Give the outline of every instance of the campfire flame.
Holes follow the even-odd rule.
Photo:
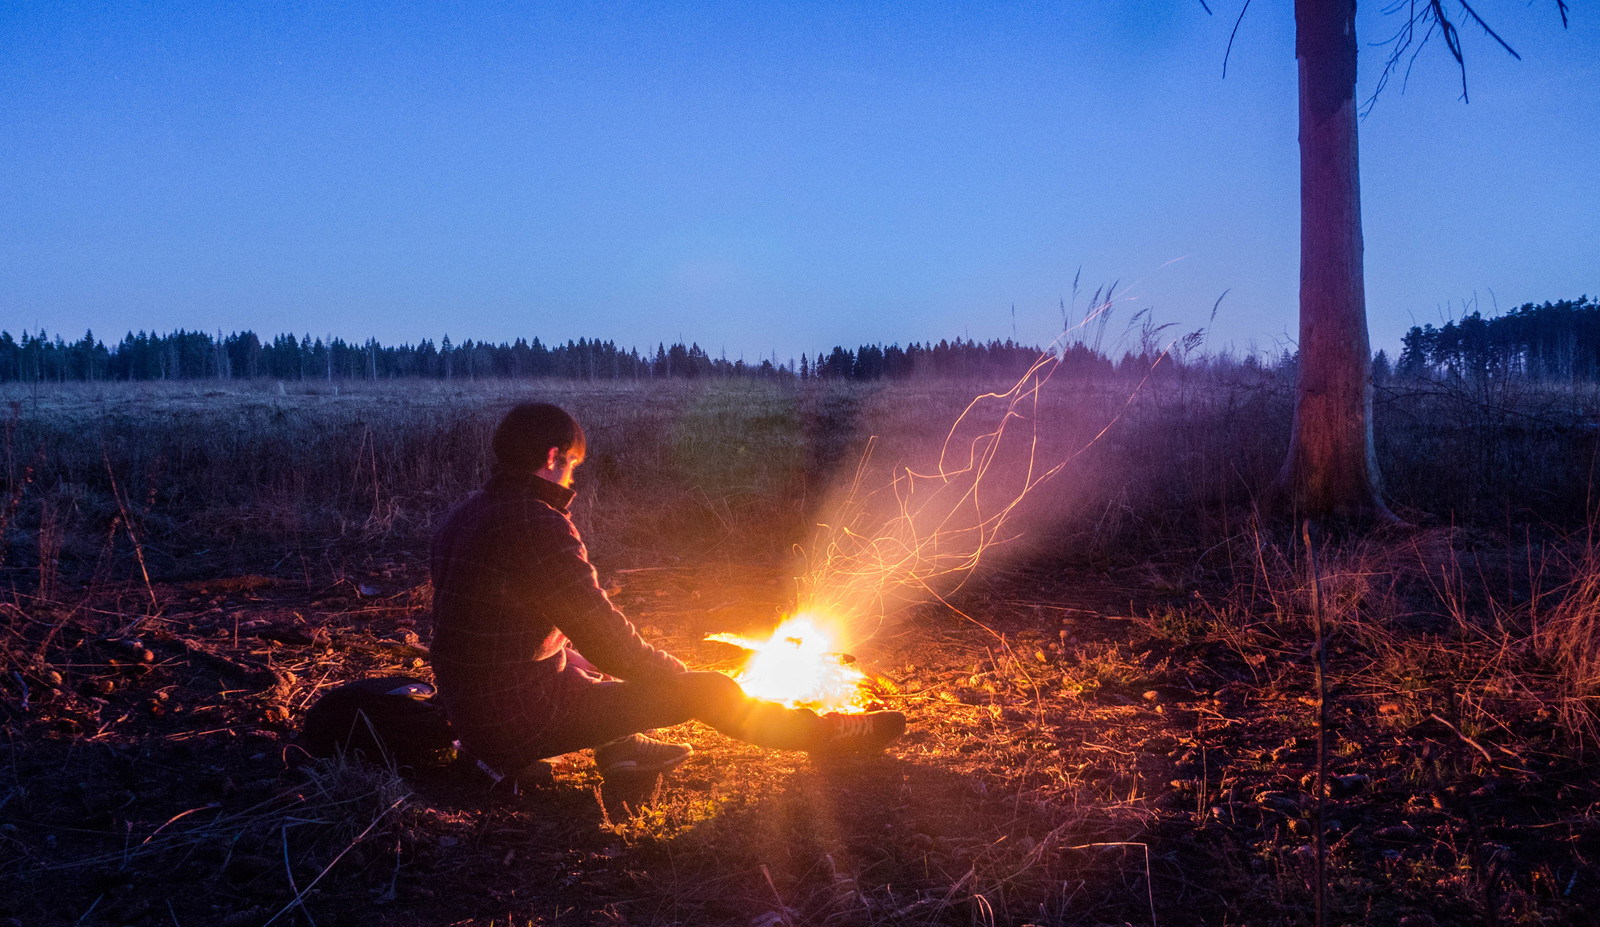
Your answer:
[[[864,710],[864,694],[861,688],[868,678],[850,664],[854,659],[836,651],[834,635],[810,614],[799,614],[785,620],[764,641],[730,633],[713,634],[706,639],[731,644],[751,652],[750,657],[735,678],[747,694],[794,707],[806,707],[820,711],[856,712]]]

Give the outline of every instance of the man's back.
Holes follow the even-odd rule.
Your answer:
[[[431,655],[440,694],[464,744],[488,762],[522,762],[521,751],[545,729],[561,721],[568,689],[566,677],[569,636],[587,659],[609,674],[634,680],[682,671],[682,664],[645,643],[599,587],[583,545],[565,510],[573,492],[531,473],[502,469],[483,488],[451,511],[434,537],[432,556],[434,631]]]

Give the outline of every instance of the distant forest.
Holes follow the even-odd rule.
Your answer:
[[[374,339],[355,345],[341,339],[281,334],[266,343],[249,331],[227,335],[179,330],[169,334],[130,333],[110,348],[90,333],[75,341],[24,331],[19,339],[0,331],[0,382],[31,382],[255,379],[351,381],[401,378],[464,379],[561,377],[611,380],[730,377],[874,380],[888,378],[975,376],[1022,373],[1040,356],[1041,348],[1004,341],[942,340],[935,345],[865,345],[853,350],[837,346],[828,352],[780,363],[775,357],[753,362],[712,357],[696,344],[658,345],[653,354],[619,347],[614,342],[584,339],[555,345],[519,338],[511,344],[449,340],[386,347]],[[1112,365],[1081,345],[1074,355],[1080,363]]]
[[[775,357],[751,361],[713,357],[696,344],[658,345],[654,352],[623,349],[611,341],[582,339],[554,345],[520,338],[511,343],[426,341],[395,346],[280,334],[267,343],[250,331],[228,335],[180,330],[169,334],[131,333],[109,348],[90,333],[70,342],[42,331],[15,336],[0,330],[0,382],[34,382],[253,379],[350,381],[403,378],[468,379],[557,377],[612,380],[733,377],[862,380],[963,377],[1020,374],[1038,358],[1042,349],[1008,341],[942,340],[935,344],[841,346],[782,362]],[[1378,374],[1430,378],[1521,376],[1539,380],[1600,381],[1600,303],[1583,298],[1520,306],[1499,317],[1485,319],[1477,312],[1439,326],[1411,327],[1402,340],[1402,352],[1392,368],[1384,351],[1374,359]],[[1090,373],[1149,368],[1157,350],[1147,335],[1140,349],[1116,362],[1095,348],[1077,342],[1063,352],[1068,367]],[[1286,353],[1277,364],[1293,364],[1294,356]]]
[[[1577,299],[1523,305],[1500,316],[1485,319],[1477,311],[1437,328],[1431,324],[1412,327],[1402,339],[1402,350],[1394,372],[1404,376],[1477,378],[1516,375],[1543,381],[1600,381],[1600,304],[1584,296]]]

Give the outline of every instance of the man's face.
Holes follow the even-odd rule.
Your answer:
[[[583,454],[575,451],[564,453],[553,447],[549,452],[546,467],[537,472],[539,476],[567,488],[571,488],[575,469],[583,462]]]

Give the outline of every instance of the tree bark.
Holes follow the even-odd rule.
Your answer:
[[[1296,0],[1296,53],[1299,77],[1299,136],[1301,160],[1301,257],[1298,377],[1289,453],[1270,494],[1276,502],[1306,516],[1398,522],[1381,500],[1371,424],[1372,396],[1370,345],[1365,313],[1355,90],[1357,48],[1354,25],[1355,0]]]

